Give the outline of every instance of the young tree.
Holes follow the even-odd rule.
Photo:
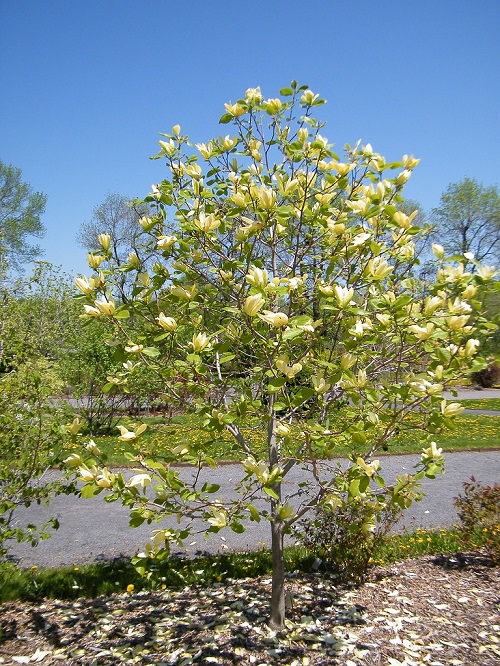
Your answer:
[[[498,261],[500,254],[500,193],[496,186],[487,187],[471,178],[467,178],[457,183],[450,184],[441,197],[439,206],[433,210],[433,220],[436,225],[436,233],[446,238],[449,251],[461,255],[468,253],[473,253],[477,261]]]
[[[22,181],[22,171],[18,168],[0,161],[0,260],[3,266],[13,268],[17,270],[21,269],[25,263],[33,260],[40,256],[41,250],[38,246],[30,245],[29,237],[41,238],[44,234],[45,230],[40,218],[45,209],[46,201],[46,196],[39,192],[34,192],[29,184]]]
[[[189,441],[173,445],[163,457],[145,457],[137,443],[137,473],[128,480],[104,466],[93,443],[90,461],[74,454],[66,462],[77,469],[87,496],[103,491],[131,507],[131,525],[156,521],[167,515],[178,515],[179,529],[156,529],[142,561],[165,556],[171,542],[180,543],[195,530],[193,519],[202,517],[209,533],[228,527],[237,532],[244,531],[243,519],[270,521],[273,569],[270,623],[280,629],[285,619],[283,537],[315,505],[363,504],[367,510],[363,529],[370,531],[388,502],[406,508],[419,493],[417,484],[424,476],[433,477],[442,467],[441,449],[428,440],[415,473],[399,476],[391,483],[384,481],[376,451],[388,447],[397,432],[410,429],[422,443],[448,424],[462,408],[443,399],[443,391],[474,364],[481,331],[479,316],[474,330],[468,324],[476,285],[490,278],[491,271],[466,272],[462,263],[446,265],[441,247],[434,247],[441,262],[436,282],[425,286],[413,275],[415,242],[423,231],[412,223],[416,214],[399,211],[402,190],[418,160],[409,155],[391,165],[369,145],[346,146],[342,160],[322,134],[322,124],[311,115],[324,101],[310,90],[293,82],[278,98],[264,99],[259,88],[247,90],[245,98],[227,105],[220,123],[233,125],[233,133],[193,146],[177,124],[161,141],[157,159],[165,159],[170,175],[144,199],[151,212],[139,220],[157,260],[149,271],[141,271],[130,261],[76,282],[82,294],[85,317],[108,321],[129,359],[109,383],[125,388],[144,367],[162,381],[166,397],[186,410],[198,412],[214,441],[229,434],[234,440],[234,450],[245,471],[237,503],[217,495],[218,486],[203,480],[203,466],[214,465],[203,445]],[[296,464],[308,470],[313,480],[294,498],[288,496],[283,481]],[[135,274],[135,288],[124,304],[114,303],[114,276],[122,270]],[[348,466],[328,465],[340,444],[350,447]],[[139,443],[144,424],[131,431],[121,426],[119,439]],[[190,463],[195,471],[189,483],[178,476],[177,463]],[[121,326],[130,317],[144,322],[135,337]],[[110,236],[100,235],[101,256],[111,261]],[[261,497],[268,501],[267,509],[259,509]]]

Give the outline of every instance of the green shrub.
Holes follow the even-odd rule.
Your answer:
[[[401,509],[390,503],[381,505],[377,513],[377,523],[374,529],[367,529],[367,525],[372,524],[373,514],[372,507],[362,502],[347,502],[334,509],[324,506],[318,506],[314,520],[300,525],[299,540],[306,549],[316,554],[322,561],[325,568],[335,574],[342,583],[361,583],[366,578],[374,551],[384,539],[401,514]]]
[[[456,497],[454,503],[458,511],[464,544],[469,547],[480,541],[496,565],[500,562],[500,484],[496,483],[492,486],[484,486],[471,477],[470,481],[463,483],[464,489],[463,495]]]
[[[478,384],[481,388],[491,388],[500,385],[500,363],[494,360],[481,370],[476,372],[471,375],[472,380]]]

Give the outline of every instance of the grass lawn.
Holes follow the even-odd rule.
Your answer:
[[[239,459],[240,452],[230,434],[224,433],[214,442],[203,428],[200,419],[194,415],[176,416],[169,425],[161,417],[145,419],[149,427],[140,439],[143,454],[159,456],[169,448],[173,448],[186,442],[202,446],[215,461],[233,461]],[[455,419],[455,429],[433,436],[438,446],[446,452],[474,449],[488,449],[500,447],[500,411],[498,415],[463,414]],[[108,465],[130,465],[129,455],[138,453],[129,443],[120,441],[114,436],[93,438],[101,450],[107,457]],[[421,430],[417,429],[396,438],[388,447],[387,453],[419,453],[422,448]],[[500,399],[462,400],[468,409],[480,409],[491,410],[500,409]],[[257,452],[265,453],[264,434],[262,429],[256,428],[243,432]],[[341,456],[348,454],[347,448],[340,446],[335,449],[336,455]],[[128,427],[133,427],[130,422],[124,421]],[[78,450],[78,446],[74,446],[70,451]]]

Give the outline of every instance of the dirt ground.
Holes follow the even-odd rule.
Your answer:
[[[104,666],[118,664],[215,664],[312,666],[322,664],[353,666],[369,665],[394,666],[419,664],[440,665],[491,666],[500,664],[500,609],[499,568],[492,567],[486,557],[471,555],[467,557],[424,557],[373,570],[371,578],[359,588],[337,587],[333,578],[320,573],[288,575],[288,616],[286,630],[277,634],[268,628],[267,619],[271,582],[269,577],[225,581],[210,588],[188,588],[151,593],[131,593],[73,601],[46,600],[40,603],[7,603],[0,607],[0,664],[24,663]]]

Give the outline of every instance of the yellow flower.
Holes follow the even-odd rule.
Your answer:
[[[94,290],[94,285],[89,282],[85,276],[75,278],[75,283],[77,287],[82,293],[87,295],[91,294]]]
[[[167,317],[164,313],[160,312],[158,317],[156,319],[161,327],[170,332],[174,332],[178,326],[176,320],[172,317]]]
[[[357,460],[357,465],[364,470],[367,476],[372,477],[380,467],[380,463],[379,460],[375,460],[368,464],[360,456]]]
[[[258,196],[260,205],[266,210],[270,210],[275,206],[276,202],[276,192],[270,188],[268,188],[263,185],[259,188]]]
[[[442,448],[437,448],[436,442],[432,441],[430,445],[427,449],[423,449],[422,454],[422,458],[426,457],[437,458],[441,456],[442,454]]]
[[[193,335],[192,344],[194,352],[198,353],[204,350],[209,344],[209,339],[205,333],[200,333]]]
[[[250,88],[246,90],[245,97],[245,101],[249,104],[259,104],[262,100],[262,95],[260,87]]]
[[[243,308],[244,313],[251,317],[255,316],[258,312],[260,308],[264,305],[265,299],[259,294],[255,294],[257,295],[248,296],[245,301]]]
[[[115,310],[115,306],[112,300],[107,301],[105,300],[96,300],[95,305],[101,313],[110,316],[114,315]]]
[[[281,328],[286,326],[288,322],[288,316],[284,313],[265,310],[263,315],[259,313],[259,317],[264,321],[272,326],[276,328]]]
[[[293,365],[289,365],[289,360],[288,355],[285,354],[276,360],[275,364],[278,370],[282,373],[289,379],[291,379],[302,370],[302,363],[294,363]]]
[[[464,407],[458,403],[448,403],[445,399],[441,403],[441,410],[442,414],[446,417],[453,417],[459,415],[464,409]]]
[[[268,278],[268,271],[265,269],[261,269],[255,266],[251,266],[246,276],[245,277],[246,281],[255,286],[264,289],[267,285],[269,281]]]
[[[354,292],[354,288],[343,287],[336,285],[333,288],[334,295],[340,308],[342,309],[348,306],[353,298]]]
[[[314,389],[318,394],[322,394],[329,390],[331,388],[331,384],[327,383],[323,377],[319,378],[316,376],[311,377]]]
[[[244,114],[245,112],[245,108],[241,105],[238,103],[235,104],[227,103],[224,105],[227,112],[234,117],[238,117]]]
[[[216,229],[220,226],[221,222],[220,220],[216,218],[214,214],[205,215],[203,212],[200,212],[198,219],[194,219],[194,225],[200,230],[205,233],[207,233]]]
[[[128,594],[129,593],[133,592],[135,588],[134,584],[129,584],[126,589],[127,589]]]
[[[436,258],[440,260],[444,258],[445,254],[444,249],[442,245],[433,243],[431,246],[433,252]]]
[[[175,243],[177,241],[177,237],[175,236],[168,236],[162,235],[157,238],[157,247],[162,250],[167,250],[171,248]]]
[[[477,271],[480,277],[484,280],[489,280],[493,278],[499,272],[492,266],[478,266]]]
[[[87,260],[90,267],[95,270],[98,268],[104,259],[104,257],[100,255],[97,255],[93,253],[88,253],[88,255]]]
[[[100,233],[98,237],[98,241],[101,246],[106,253],[109,250],[111,239],[110,235],[106,233]]]

